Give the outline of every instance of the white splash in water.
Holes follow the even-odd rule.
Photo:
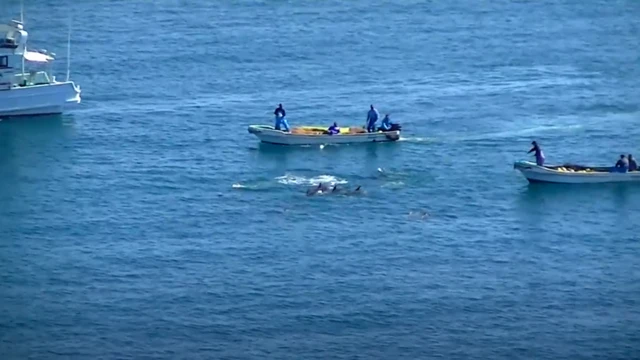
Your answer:
[[[308,185],[329,184],[333,185],[336,184],[345,184],[349,182],[331,175],[322,175],[315,177],[308,178],[303,176],[299,176],[287,174],[276,178],[279,183],[286,185]]]
[[[432,140],[428,138],[418,137],[402,137],[398,140],[401,141],[403,141],[421,143],[428,142],[432,141]]]

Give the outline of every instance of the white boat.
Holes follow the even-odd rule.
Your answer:
[[[325,128],[314,126],[306,126],[294,128],[289,132],[277,130],[272,126],[260,125],[249,125],[248,132],[256,136],[261,142],[266,143],[282,145],[313,145],[336,144],[369,143],[367,142],[390,142],[399,140],[400,136],[400,130],[368,132],[361,128],[341,128],[340,134],[330,135],[326,133]]]
[[[612,172],[612,167],[607,167],[571,165],[545,166],[539,166],[532,162],[524,161],[514,162],[514,169],[519,170],[528,181],[532,183],[558,183],[571,184],[604,183],[640,182],[640,171],[624,172]]]
[[[34,51],[27,50],[28,33],[24,28],[23,21],[14,21],[7,24],[0,24],[0,117],[53,114],[63,113],[69,107],[80,103],[80,89],[73,81],[69,81],[69,43],[67,58],[67,77],[65,81],[57,81],[51,72],[51,67],[55,54],[47,53],[46,50]],[[41,66],[45,69],[36,69]]]

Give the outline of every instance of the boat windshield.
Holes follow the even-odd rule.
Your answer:
[[[18,46],[19,41],[20,33],[15,31],[9,31],[4,34],[4,36],[0,37],[0,48],[3,48],[16,49]]]
[[[45,71],[33,71],[23,74],[15,74],[14,84],[21,86],[25,86],[42,85],[49,84],[52,82],[47,72]]]

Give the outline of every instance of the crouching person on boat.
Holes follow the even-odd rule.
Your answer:
[[[332,126],[330,126],[326,132],[327,134],[331,135],[335,135],[340,134],[340,129],[335,121]]]
[[[629,169],[629,162],[626,157],[625,155],[620,155],[620,159],[617,161],[613,170],[615,172],[626,173]]]
[[[288,123],[286,119],[286,112],[283,107],[280,103],[277,108],[276,108],[274,112],[275,118],[275,126],[274,126],[276,130],[280,130],[288,132],[290,132],[290,129]]]
[[[390,131],[392,127],[391,121],[389,117],[389,114],[386,114],[381,123],[379,130],[384,131]]]
[[[528,153],[535,152],[536,164],[539,166],[543,166],[545,159],[544,154],[539,146],[536,141],[531,142],[533,146],[528,152]]]

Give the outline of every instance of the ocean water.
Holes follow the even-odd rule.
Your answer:
[[[640,2],[632,0],[362,1],[80,1],[26,0],[25,18],[33,46],[59,53],[56,74],[64,77],[67,29],[72,18],[71,76],[83,89],[83,102],[77,110],[60,116],[0,121],[0,359],[640,359],[640,187],[632,185],[570,186],[530,186],[513,168],[513,161],[527,159],[531,140],[540,142],[550,163],[614,164],[621,153],[640,153]],[[390,144],[291,148],[262,145],[245,130],[249,124],[270,124],[276,104],[284,103],[291,124],[363,125],[370,103],[404,126],[403,140]],[[361,184],[364,196],[305,196],[307,189],[321,182],[351,189]],[[2,22],[19,16],[18,0],[0,0]]]

